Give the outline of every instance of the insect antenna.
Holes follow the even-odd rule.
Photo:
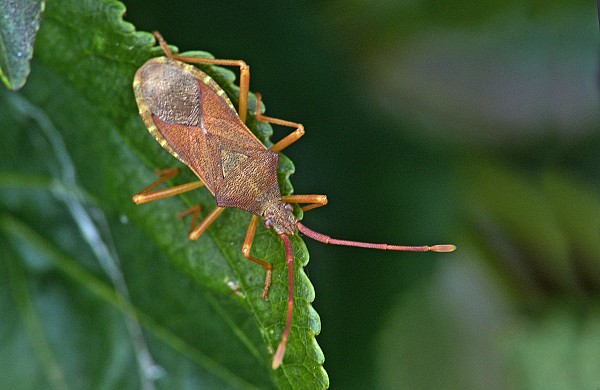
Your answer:
[[[456,249],[456,245],[447,244],[428,246],[407,246],[393,245],[382,243],[371,243],[365,242],[344,240],[336,239],[318,232],[311,230],[299,222],[295,223],[299,231],[305,235],[315,240],[328,244],[347,246],[359,247],[383,250],[409,251],[416,252],[425,252],[429,251],[436,252],[451,252]]]
[[[294,299],[294,256],[291,242],[287,235],[283,234],[279,234],[282,240],[285,248],[286,260],[288,267],[289,290],[288,299],[288,308],[286,325],[284,330],[283,335],[274,357],[272,364],[272,369],[277,369],[281,363],[284,356],[287,343],[292,323],[292,319]]]

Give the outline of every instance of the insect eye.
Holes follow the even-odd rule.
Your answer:
[[[267,229],[271,229],[273,227],[272,223],[270,219],[265,219],[264,221],[264,225]]]
[[[294,209],[293,208],[291,204],[285,204],[284,208],[286,208],[284,209],[290,212]]]

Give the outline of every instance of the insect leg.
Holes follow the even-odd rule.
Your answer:
[[[183,217],[189,214],[193,214],[192,221],[190,232],[188,238],[191,240],[195,240],[199,238],[208,228],[220,215],[226,208],[216,207],[199,223],[195,226],[200,210],[200,206],[196,206],[189,209],[178,214],[178,217]]]
[[[238,108],[238,114],[243,123],[246,121],[248,102],[250,75],[250,67],[242,60],[215,59],[185,56],[173,55],[166,42],[162,36],[157,32],[153,33],[168,57],[183,62],[190,63],[240,67],[240,86]]]
[[[293,143],[303,136],[305,132],[304,127],[302,124],[270,117],[263,115],[261,111],[261,102],[262,98],[260,93],[256,93],[257,103],[255,113],[257,121],[258,120],[274,124],[295,128],[296,130],[289,134],[274,145],[269,149],[274,152],[279,152]]]
[[[267,272],[265,281],[265,285],[263,290],[262,297],[263,300],[267,300],[267,296],[269,288],[271,283],[272,265],[269,263],[254,257],[250,253],[258,223],[258,216],[253,215],[252,219],[249,225],[242,249],[242,252],[245,258],[262,266]]]
[[[290,239],[286,235],[282,234],[280,236],[284,245],[286,256],[286,262],[288,266],[288,278],[289,286],[288,299],[287,318],[285,328],[279,345],[274,356],[272,364],[272,369],[277,369],[282,362],[285,352],[291,329],[293,313],[294,299],[294,257],[293,250]]]
[[[156,187],[167,181],[169,179],[176,176],[180,171],[176,169],[169,169],[157,170],[156,173],[159,177],[156,181],[151,184],[132,197],[133,203],[140,204],[169,197],[173,196],[199,188],[204,185],[201,181],[197,181],[159,190],[151,191]]]
[[[192,219],[190,228],[189,235],[193,232],[196,226],[196,223],[201,209],[200,205],[196,205],[196,206],[181,212],[177,214],[177,218],[182,218],[190,214],[192,214]]]
[[[308,204],[302,208],[302,210],[305,211],[311,210],[320,207],[325,206],[328,202],[326,195],[290,195],[288,196],[283,196],[282,199],[285,203],[304,204]]]

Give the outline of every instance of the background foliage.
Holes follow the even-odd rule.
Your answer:
[[[317,338],[327,358],[325,365],[334,388],[596,388],[600,382],[599,236],[600,230],[599,188],[598,33],[597,10],[587,2],[383,2],[355,1],[293,4],[274,2],[211,4],[126,1],[127,17],[140,30],[158,30],[178,48],[206,50],[219,57],[242,58],[252,66],[252,89],[262,92],[270,115],[303,122],[308,134],[286,152],[298,167],[292,179],[296,193],[327,193],[331,204],[305,215],[306,225],[334,236],[387,242],[420,243],[453,242],[460,250],[451,255],[380,253],[308,243],[312,260],[306,269],[316,289],[315,306],[324,327]],[[262,334],[236,299],[218,299],[231,263],[219,258],[207,270],[201,254],[220,246],[209,239],[190,244],[183,239],[187,227],[172,218],[184,201],[141,212],[126,203],[142,182],[151,181],[151,168],[173,164],[138,127],[134,112],[120,121],[111,118],[111,102],[102,110],[71,104],[81,97],[64,92],[59,81],[35,65],[24,95],[44,104],[52,118],[85,117],[64,136],[88,175],[79,179],[89,198],[104,211],[134,304],[150,310],[207,352],[195,360],[161,339],[144,324],[151,351],[176,385],[222,386],[224,378],[244,378],[260,388],[266,382],[285,387],[281,378],[271,378],[264,349],[254,357],[227,353],[235,342],[200,337],[225,325],[201,320],[211,311],[227,313],[251,340],[237,350],[262,343]],[[0,365],[40,373],[24,382],[18,369],[12,377],[23,389],[49,383],[63,384],[139,386],[135,365],[134,353],[118,342],[129,339],[118,302],[97,262],[75,225],[61,222],[69,212],[37,169],[48,164],[35,131],[28,131],[33,114],[23,114],[3,99],[0,114],[7,135],[0,159],[3,239],[10,236],[11,245],[2,244],[2,310]],[[108,146],[96,149],[104,129],[116,124],[133,137],[128,146],[140,145],[138,165],[119,160]],[[231,254],[241,245],[243,216],[225,216],[211,236],[231,234]],[[44,345],[44,340],[27,340],[27,334],[38,334],[34,314],[45,316],[58,345]],[[51,351],[78,351],[63,377],[57,376]],[[142,58],[131,58],[129,47],[121,47],[111,57],[134,68]],[[65,276],[81,271],[84,266],[89,293]],[[169,251],[187,251],[196,263],[170,261]],[[151,226],[170,226],[162,241],[152,240]],[[50,46],[67,58],[81,36],[63,47]],[[214,284],[203,287],[193,275],[214,274]],[[206,362],[216,361],[236,375],[227,377]],[[32,356],[30,343],[42,351],[41,366]],[[90,74],[90,91],[114,85],[96,85]],[[90,47],[100,49],[108,43],[95,39]],[[18,319],[23,317],[29,333],[20,329]],[[52,42],[41,41],[34,56]],[[48,86],[34,91],[36,78]],[[52,259],[28,264],[24,258]],[[27,221],[33,232],[14,222]],[[115,104],[133,108],[130,100]],[[40,33],[49,19],[50,3]],[[121,224],[122,214],[134,220]],[[47,249],[48,239],[59,252]],[[72,260],[61,265],[66,252]],[[31,295],[40,300],[31,308]],[[255,369],[262,358],[265,368]]]

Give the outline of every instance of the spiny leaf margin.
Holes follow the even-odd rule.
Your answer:
[[[36,48],[37,60],[83,96],[84,100],[118,130],[104,136],[115,146],[116,168],[122,163],[140,164],[123,171],[105,173],[103,177],[82,178],[85,187],[101,199],[104,205],[117,210],[141,225],[146,232],[173,260],[178,267],[191,274],[197,281],[222,294],[233,294],[222,280],[209,281],[210,275],[199,274],[202,259],[198,243],[185,243],[185,259],[181,260],[182,244],[173,245],[174,236],[185,237],[186,226],[174,218],[173,210],[182,207],[182,202],[175,199],[170,206],[152,210],[133,207],[129,197],[149,182],[152,168],[174,166],[174,161],[151,140],[137,115],[131,87],[134,72],[146,59],[160,54],[149,34],[135,31],[132,25],[121,20],[125,9],[121,3],[107,0],[99,2],[63,0],[49,3]],[[235,220],[235,226],[217,225],[202,241],[212,241],[226,259],[238,280],[247,305],[258,321],[261,331],[269,346],[274,349],[278,343],[285,318],[283,314],[287,295],[287,282],[282,249],[277,237],[271,233],[262,231],[257,234],[256,253],[274,264],[275,269],[269,303],[262,302],[258,291],[264,275],[261,268],[247,264],[239,250],[246,226],[239,222],[245,218],[239,212],[231,211],[229,220]],[[322,367],[323,357],[314,337],[320,330],[319,318],[310,305],[314,297],[314,291],[301,267],[309,260],[306,250],[299,238],[295,238],[297,286],[295,320],[288,353],[281,369],[274,372],[274,379],[280,388],[310,387],[321,388],[328,386],[328,379]],[[209,66],[206,71],[214,77],[234,100],[237,92],[229,71]],[[282,157],[279,178],[285,185],[284,192],[290,192],[289,175],[294,171],[290,161]],[[266,140],[271,132],[269,124],[251,122],[251,127],[261,139]],[[214,203],[204,194],[199,194],[200,202],[206,211]],[[160,212],[162,218],[170,217],[172,221],[164,224],[152,224],[156,218],[150,216]],[[96,27],[93,34],[80,34],[78,24]],[[190,174],[183,174],[181,182],[193,179]],[[74,151],[81,159],[86,151]],[[302,361],[300,365],[286,362]]]

